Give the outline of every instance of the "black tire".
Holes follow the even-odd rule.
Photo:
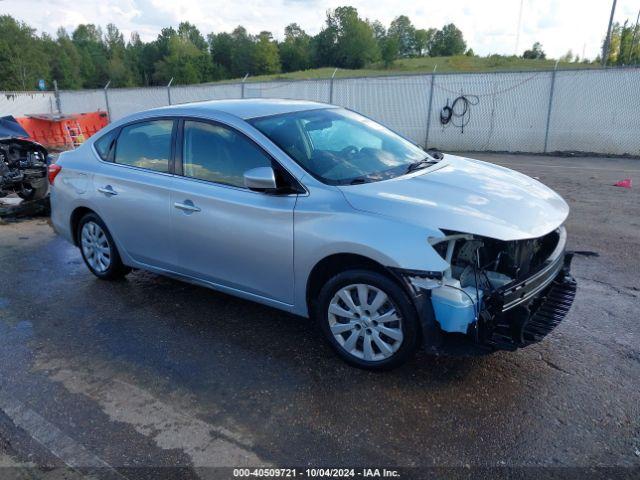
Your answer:
[[[337,354],[349,364],[359,368],[376,371],[388,370],[398,367],[413,357],[419,345],[420,337],[420,324],[414,305],[405,291],[392,279],[378,272],[367,270],[350,270],[338,274],[331,278],[321,289],[314,310],[313,315],[326,339]],[[331,331],[329,313],[329,307],[333,298],[342,288],[358,284],[366,284],[380,290],[386,294],[391,303],[387,304],[387,308],[395,307],[402,317],[398,327],[402,330],[402,340],[397,350],[389,357],[379,360],[369,361],[349,353],[340,344]],[[378,353],[382,351],[376,346]]]
[[[107,227],[98,215],[94,213],[86,213],[78,223],[76,234],[77,242],[86,266],[97,278],[104,280],[116,280],[121,279],[129,273],[131,269],[123,264],[121,258],[114,241]],[[85,225],[92,222],[98,225],[104,233],[109,251],[110,264],[104,271],[99,271],[91,265],[85,254],[85,251],[82,245],[81,233]]]
[[[48,191],[48,187],[46,184],[42,185],[23,184],[22,188],[16,192],[19,197],[25,201],[34,201],[43,199],[47,195]]]

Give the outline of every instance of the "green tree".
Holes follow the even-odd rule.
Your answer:
[[[130,70],[129,65],[125,60],[126,49],[123,35],[115,25],[111,23],[107,25],[104,40],[108,60],[107,67],[107,72],[108,78],[111,82],[111,86],[116,87],[126,87],[135,85],[133,72]]]
[[[311,37],[304,32],[295,22],[285,27],[285,40],[279,44],[279,53],[283,72],[305,70],[312,67]]]
[[[539,42],[535,42],[531,49],[524,51],[522,57],[526,59],[545,59],[547,54],[542,50],[542,46]]]
[[[608,62],[609,65],[632,65],[640,62],[640,26],[630,25],[627,19],[622,26],[617,21],[612,28],[611,43]]]
[[[437,29],[431,28],[429,29],[416,29],[414,34],[415,42],[415,47],[416,55],[420,56],[424,56],[429,55],[434,35]]]
[[[132,32],[130,39],[126,46],[124,56],[124,61],[131,75],[131,80],[133,84],[139,86],[147,84],[144,68],[144,52],[145,46],[137,32]]]
[[[106,47],[108,57],[112,58],[116,56],[122,57],[124,54],[125,46],[123,34],[119,30],[113,23],[109,23],[106,28],[106,32],[104,38],[104,43]]]
[[[382,40],[386,38],[387,32],[384,26],[380,21],[376,20],[371,23],[371,27],[374,33],[374,36],[376,40],[380,43]]]
[[[154,79],[158,84],[166,85],[172,77],[175,84],[187,84],[198,83],[202,81],[201,61],[209,62],[208,56],[200,50],[189,40],[178,35],[174,35],[168,39],[168,55],[156,63],[155,68]]]
[[[156,45],[158,50],[158,54],[162,57],[169,55],[169,48],[170,40],[177,35],[176,30],[172,27],[165,27],[161,29],[160,33],[157,38],[154,42]]]
[[[116,56],[108,60],[107,71],[108,78],[111,82],[111,87],[126,87],[135,86],[128,66],[124,60],[123,56]]]
[[[234,44],[234,40],[230,33],[222,32],[224,33],[214,34],[212,33],[208,35],[209,48],[213,64],[218,66],[221,70],[221,75],[227,77],[231,75],[232,67],[232,52]]]
[[[248,73],[250,74],[254,73],[254,51],[255,43],[244,27],[238,26],[231,34],[231,35],[233,41],[231,51],[231,65],[230,74],[234,77],[241,77]]]
[[[430,56],[444,56],[463,55],[466,49],[466,43],[464,40],[462,32],[452,23],[450,23],[434,33],[430,51]]]
[[[327,28],[334,28],[337,33],[336,37],[335,52],[335,62],[336,66],[344,68],[357,69],[362,68],[367,64],[376,60],[380,57],[378,45],[375,39],[374,32],[371,26],[365,21],[359,18],[357,10],[353,7],[338,7],[334,11],[327,14]]]
[[[398,58],[399,46],[398,38],[394,36],[390,36],[383,38],[380,42],[381,57],[385,68],[391,67],[396,59]]]
[[[398,45],[398,52],[400,57],[405,58],[411,57],[416,55],[418,51],[416,43],[416,30],[409,18],[404,15],[402,15],[395,18],[391,23],[386,36],[395,38]]]
[[[615,65],[618,63],[618,59],[620,51],[621,43],[621,38],[622,26],[617,22],[615,22],[612,27],[612,29],[609,48],[607,65]]]
[[[571,49],[569,49],[564,55],[559,58],[559,61],[562,62],[569,63],[573,61],[574,57],[573,53]]]
[[[328,25],[317,34],[317,35],[312,38],[311,44],[312,56],[315,66],[318,67],[335,66],[337,63],[337,31],[334,25]]]
[[[197,48],[202,51],[207,51],[208,44],[205,39],[199,30],[196,26],[188,22],[181,22],[178,27],[177,34],[184,39],[189,41]]]
[[[220,78],[220,70],[218,66],[214,65],[211,61],[210,54],[208,48],[208,44],[204,37],[196,26],[188,22],[182,22],[178,25],[177,35],[197,48],[200,53],[195,61],[202,82],[214,80]]]
[[[0,78],[0,88],[7,90],[34,90],[37,86],[38,79],[49,79],[49,63],[43,42],[35,35],[35,31],[25,23],[19,22],[7,15],[1,15],[0,20],[0,65],[2,65],[2,74]]]
[[[55,41],[44,34],[42,38],[44,42],[49,62],[51,81],[56,80],[60,89],[77,89],[82,88],[82,80],[80,74],[80,56],[64,27],[57,30],[57,38]]]
[[[256,43],[253,49],[253,63],[251,72],[256,75],[278,73],[281,68],[278,47],[270,32],[264,31],[258,35]]]
[[[143,79],[143,85],[148,86],[154,84],[153,76],[155,72],[155,65],[162,57],[157,41],[152,41],[154,42],[147,43],[142,46],[142,51],[140,55],[140,66],[139,66]]]
[[[102,30],[98,27],[92,24],[80,24],[72,34],[72,40],[78,50],[80,57],[80,74],[82,79],[83,87],[88,88],[99,88],[104,87],[108,80],[107,61],[107,50],[102,38]]]

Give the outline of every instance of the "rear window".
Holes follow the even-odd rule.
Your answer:
[[[116,143],[115,162],[121,164],[133,166],[160,172],[168,173],[171,150],[172,133],[174,121],[163,119],[137,123],[123,127],[120,132]]]
[[[103,136],[94,143],[94,146],[98,154],[102,160],[106,161],[110,161],[110,154],[113,143],[115,139],[117,130],[113,130]]]

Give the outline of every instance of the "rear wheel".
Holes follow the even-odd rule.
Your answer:
[[[112,237],[103,221],[95,213],[87,213],[80,221],[78,225],[78,242],[85,263],[91,272],[100,279],[111,280],[122,278],[131,270],[123,264]]]
[[[338,355],[351,364],[358,367],[373,370],[384,370],[396,367],[407,361],[416,351],[419,341],[419,325],[415,308],[405,292],[397,283],[380,273],[364,270],[351,270],[337,275],[330,279],[320,292],[315,314],[325,336]]]

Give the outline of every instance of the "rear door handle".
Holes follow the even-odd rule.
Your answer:
[[[119,193],[115,191],[112,186],[108,185],[104,186],[106,187],[101,187],[96,190],[99,192],[110,196],[114,196],[118,194]]]
[[[184,203],[176,202],[174,203],[174,207],[178,209],[182,210],[186,212],[200,212],[201,210],[200,208],[194,205],[192,201],[188,200],[187,199]]]

